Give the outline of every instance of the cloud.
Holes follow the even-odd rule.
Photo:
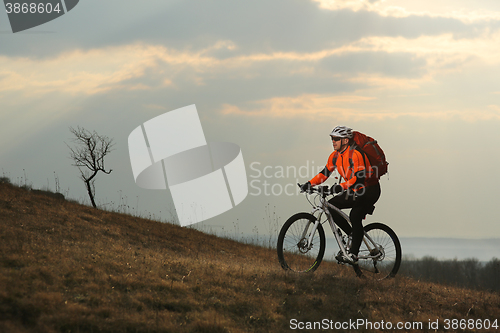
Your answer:
[[[181,50],[157,45],[142,43],[88,50],[77,50],[62,53],[50,58],[7,57],[1,55],[0,60],[4,65],[0,70],[0,98],[12,105],[24,105],[27,101],[35,101],[47,94],[55,94],[62,100],[75,97],[129,91],[161,91],[167,96],[183,93],[225,96],[221,104],[225,103],[224,112],[237,113],[242,110],[252,110],[261,103],[270,105],[274,115],[289,114],[300,113],[297,108],[278,109],[281,98],[292,98],[299,104],[301,99],[314,97],[321,106],[317,109],[326,111],[326,101],[337,96],[362,96],[372,100],[382,90],[428,92],[419,90],[426,85],[440,80],[451,73],[459,73],[475,66],[486,68],[500,65],[500,32],[482,33],[478,38],[456,38],[451,34],[413,38],[381,36],[369,36],[349,43],[311,52],[289,51],[256,52],[243,54],[235,52],[241,46],[230,40],[221,40],[200,50]],[[335,110],[350,110],[351,106],[346,105]]]
[[[352,105],[362,103],[373,98],[358,96],[331,96],[312,94],[308,94],[295,97],[276,97],[265,100],[256,101],[249,104],[248,108],[243,109],[234,105],[224,104],[221,113],[225,114],[255,116],[276,117],[283,117],[287,118],[300,116],[317,117],[336,115],[340,115],[353,112]]]
[[[463,61],[470,57],[475,57],[489,64],[498,63],[499,61],[500,48],[498,43],[500,40],[500,32],[486,33],[474,38],[463,38],[457,39],[451,34],[444,34],[436,36],[422,36],[417,38],[411,39],[400,37],[372,37],[364,38],[354,43],[358,51],[363,50],[370,50],[374,52],[378,50],[390,53],[401,52],[405,52],[430,59],[437,65],[440,59],[446,57],[450,63],[458,60]]]
[[[197,52],[224,40],[233,43],[234,49],[222,48],[211,54],[220,60],[226,56],[284,52],[312,53],[348,44],[367,36],[380,36],[414,38],[424,35],[437,35],[446,34],[475,36],[486,28],[497,29],[482,22],[467,24],[457,18],[426,15],[384,16],[382,12],[373,10],[353,10],[353,6],[376,8],[385,5],[391,1],[335,1],[335,10],[323,10],[317,2],[301,0],[266,0],[244,1],[218,0],[167,1],[152,1],[145,5],[141,3],[131,3],[124,7],[119,0],[98,1],[99,12],[91,5],[78,7],[77,15],[70,15],[45,26],[57,32],[57,38],[42,38],[38,35],[22,35],[23,38],[10,38],[2,40],[1,54],[12,56],[26,56],[49,57],[76,49],[87,50],[124,46],[140,42],[150,45],[160,45],[173,49]],[[116,19],[109,17],[111,11]]]
[[[0,61],[6,65],[0,71],[0,92],[9,92],[19,91],[29,96],[40,95],[55,91],[72,94],[93,94],[109,90],[111,86],[115,85],[128,79],[142,75],[144,68],[150,65],[151,59],[148,55],[148,50],[140,50],[136,47],[127,47],[120,49],[109,49],[93,50],[85,52],[75,51],[63,53],[53,58],[40,60],[27,58],[0,57]]]
[[[317,2],[321,8],[330,10],[335,11],[344,9],[348,9],[354,11],[366,10],[371,11],[377,11],[380,7],[384,0],[312,0],[313,2]]]
[[[483,0],[473,1],[475,2],[465,1],[446,0],[436,1],[425,0],[419,1],[389,0],[310,0],[317,3],[320,8],[332,11],[349,10],[356,12],[361,11],[373,12],[385,17],[389,17],[404,18],[412,16],[438,18],[446,18],[458,20],[464,23],[469,24],[488,21],[500,21],[500,8],[495,9],[491,1]]]
[[[344,74],[348,73],[352,76],[358,73],[368,74],[375,73],[379,73],[382,75],[392,77],[404,77],[409,78],[421,76],[425,71],[427,63],[425,58],[416,56],[412,53],[408,52],[400,52],[372,51],[367,49],[366,51],[361,50],[355,53],[355,51],[323,58],[317,66],[323,70],[327,70],[336,73],[340,73]]]
[[[11,92],[21,92],[31,97],[56,91],[61,93],[91,95],[106,92],[112,89],[132,90],[137,89],[148,89],[148,85],[143,82],[134,81],[134,79],[151,76],[152,73],[147,73],[147,69],[160,67],[158,63],[165,63],[174,66],[186,66],[197,70],[202,67],[207,69],[212,66],[213,58],[202,56],[202,53],[191,53],[169,50],[161,46],[134,44],[125,46],[94,49],[86,51],[78,50],[62,53],[52,58],[45,59],[9,57],[3,56],[0,60],[4,65],[0,71],[0,93]],[[169,77],[173,71],[163,75],[161,81],[156,83],[161,86],[169,86],[173,84]]]
[[[352,95],[339,96],[323,95],[302,95],[295,97],[279,97],[248,103],[243,107],[228,104],[222,105],[221,114],[228,115],[250,117],[258,117],[270,119],[277,118],[301,118],[309,120],[316,119],[334,119],[338,122],[379,121],[394,119],[402,119],[415,118],[431,120],[447,121],[455,119],[471,122],[493,120],[500,120],[500,106],[491,104],[487,109],[459,110],[455,109],[443,110],[428,110],[424,108],[406,109],[386,109],[374,107],[372,102],[376,101],[375,97]]]
[[[197,52],[181,51],[166,48],[160,45],[137,44],[84,51],[80,50],[62,53],[52,58],[41,59],[9,57],[3,56],[0,59],[4,65],[0,71],[0,94],[11,93],[18,93],[30,98],[53,92],[72,95],[90,95],[104,93],[114,89],[129,90],[145,90],[162,87],[175,87],[183,82],[189,81],[191,85],[204,85],[206,81],[215,78],[229,80],[237,74],[238,79],[245,80],[265,75],[311,77],[317,70],[318,66],[333,66],[332,63],[339,62],[343,67],[347,59],[343,56],[370,49],[370,47],[361,48],[354,46],[348,46],[311,53],[283,52],[237,55],[220,59],[213,57],[212,53],[221,50],[230,50],[233,46],[231,42],[219,41],[214,45]],[[323,64],[317,62],[322,60],[327,61]],[[350,69],[354,68],[356,64],[351,64]],[[357,61],[362,62],[362,55]],[[365,58],[371,58],[368,53]],[[269,67],[262,71],[263,67]]]
[[[160,110],[165,100],[173,104],[192,103],[193,99],[200,100],[225,114],[282,118],[310,115],[326,116],[333,114],[349,119],[383,119],[406,116],[444,119],[455,117],[471,120],[467,113],[474,112],[482,119],[498,119],[494,91],[484,90],[484,105],[468,106],[464,112],[459,105],[438,106],[439,93],[448,78],[461,73],[470,73],[469,82],[482,80],[474,76],[475,69],[492,72],[500,66],[500,32],[493,27],[489,30],[482,25],[466,24],[455,19],[411,16],[402,18],[383,17],[379,12],[343,10],[330,11],[320,10],[316,4],[300,1],[287,3],[286,14],[277,15],[283,2],[277,1],[264,14],[261,7],[247,3],[234,6],[226,2],[208,1],[195,8],[181,1],[165,9],[172,20],[166,20],[162,12],[152,17],[143,16],[136,21],[138,30],[124,35],[109,45],[99,38],[80,46],[70,43],[67,49],[42,57],[37,53],[32,56],[0,55],[0,99],[7,110],[1,116],[5,124],[17,114],[24,114],[30,121],[13,123],[1,137],[6,138],[27,124],[29,129],[39,126],[43,117],[56,117],[73,112],[82,112],[78,108],[81,99],[99,95],[121,98],[134,92],[144,92],[142,105],[149,110]],[[147,18],[156,29],[141,30],[138,25]],[[457,87],[455,94],[462,95],[472,91],[465,86]],[[392,0],[365,2],[367,6],[381,6]],[[186,20],[188,9],[194,14],[189,24],[180,22]],[[50,49],[59,38],[53,38],[43,48]],[[234,15],[218,12],[226,5]],[[399,109],[393,106],[395,98],[399,98]],[[186,27],[181,31],[174,29],[176,24]],[[257,25],[259,15],[265,19]]]

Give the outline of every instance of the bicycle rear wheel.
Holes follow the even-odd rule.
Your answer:
[[[395,276],[399,269],[401,262],[402,252],[400,243],[398,238],[394,231],[389,227],[381,223],[373,223],[364,227],[365,232],[369,237],[365,236],[361,245],[358,256],[359,269],[368,278],[379,280]],[[359,275],[359,271],[355,272]],[[355,266],[355,271],[358,269]]]
[[[323,258],[326,245],[325,233],[321,224],[319,224],[312,238],[312,243],[308,246],[307,244],[313,228],[316,219],[313,215],[306,213],[298,213],[289,218],[283,226],[279,234],[277,248],[278,258],[281,265],[285,270],[291,270],[297,272],[312,272],[317,269]]]

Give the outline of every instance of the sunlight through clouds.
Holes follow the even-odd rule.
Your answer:
[[[500,31],[492,33],[485,32],[480,37],[472,39],[461,38],[457,39],[450,34],[446,34],[435,36],[423,36],[413,39],[409,39],[401,37],[374,37],[364,38],[353,44],[357,51],[381,51],[390,53],[399,52],[405,52],[413,54],[417,56],[425,57],[432,63],[438,64],[440,59],[445,56],[450,61],[464,61],[471,57],[475,57],[488,64],[496,64],[500,63]]]
[[[347,9],[355,11],[363,10],[376,11],[380,10],[381,6],[381,3],[385,2],[385,0],[312,0],[313,2],[317,2],[321,8],[330,10],[334,11],[338,10]]]
[[[228,54],[223,58],[216,58],[216,53],[221,50],[233,51],[239,47],[232,41],[223,40],[196,52],[170,49],[160,45],[136,44],[83,51],[79,50],[63,53],[53,58],[38,59],[1,57],[1,61],[6,65],[0,71],[0,96],[23,96],[9,100],[12,105],[25,105],[48,93],[57,93],[61,101],[69,101],[75,96],[81,95],[86,96],[121,90],[177,89],[192,86],[202,86],[214,76],[227,80],[236,75],[245,80],[263,75],[259,66],[268,66],[267,75],[288,76],[310,80],[324,76],[357,86],[350,95],[330,93],[314,93],[272,97],[239,104],[225,103],[220,110],[224,114],[270,117],[293,117],[336,114],[347,120],[367,118],[378,120],[403,116],[446,119],[455,115],[470,122],[470,111],[451,110],[435,112],[393,110],[384,101],[388,95],[409,91],[413,94],[432,94],[428,86],[438,82],[451,73],[467,71],[471,66],[500,66],[500,32],[484,32],[479,38],[457,39],[451,34],[432,36],[422,36],[412,39],[400,37],[376,36],[366,37],[351,43],[315,52],[278,52],[235,55]],[[391,75],[382,71],[367,72],[362,70],[344,71],[340,68],[326,72],[322,60],[370,53],[395,54],[407,54],[414,59],[422,59],[426,66],[417,76],[412,77]],[[498,119],[498,110],[493,107],[474,109],[476,119]],[[294,69],[290,70],[290,63],[295,63]]]
[[[294,69],[294,74],[307,76],[321,71],[317,62],[327,58],[365,52],[405,53],[415,57],[424,59],[427,65],[426,71],[434,77],[440,72],[463,70],[464,63],[477,60],[485,65],[498,65],[500,61],[500,32],[482,34],[480,38],[470,39],[456,39],[450,34],[434,36],[423,36],[413,39],[379,36],[367,37],[346,45],[311,53],[286,52],[262,53],[235,56],[219,59],[209,54],[214,50],[223,47],[229,49],[236,48],[235,44],[225,41],[198,52],[191,52],[168,49],[162,46],[140,44],[83,51],[66,52],[54,58],[42,59],[0,57],[4,65],[0,71],[0,92],[19,91],[29,92],[29,97],[54,91],[72,94],[84,94],[89,95],[106,92],[112,89],[149,89],[148,84],[135,80],[147,75],[144,72],[149,68],[159,69],[163,75],[160,86],[172,86],[176,84],[175,78],[184,70],[191,70],[201,83],[206,75],[223,74],[233,70],[252,72],[254,66],[264,63],[274,63],[276,70],[290,62],[302,64],[303,68]],[[420,79],[394,79],[382,74],[378,76],[368,75],[362,79],[375,86],[395,83],[412,88]],[[357,81],[357,75],[351,76],[348,80]]]
[[[309,95],[303,95],[296,97],[277,97],[266,100],[253,102],[249,108],[243,109],[233,105],[225,104],[222,109],[223,114],[254,116],[277,117],[295,117],[299,116],[316,117],[330,116],[334,115],[339,116],[345,115],[351,113],[355,110],[352,106],[361,104],[374,98],[359,96],[331,96],[313,94]]]
[[[104,92],[117,87],[133,89],[138,86],[124,86],[120,84],[127,80],[142,76],[146,68],[154,66],[159,53],[158,48],[154,47],[145,47],[138,45],[132,45],[123,47],[96,49],[84,52],[79,50],[63,53],[54,58],[42,59],[0,57],[0,61],[6,65],[0,71],[0,92],[13,91],[24,91],[31,97],[54,91],[73,95],[78,94],[90,95]]]
[[[333,11],[343,10],[362,11],[367,11],[374,12],[385,17],[395,17],[402,18],[414,15],[417,16],[438,17],[456,19],[466,23],[470,23],[494,20],[500,20],[500,6],[491,1],[486,0],[472,1],[464,1],[448,0],[432,1],[428,0],[418,1],[396,0],[310,0],[317,3],[320,8]],[[491,10],[491,4],[497,7],[496,10]],[[486,7],[490,9],[482,9]]]
[[[500,107],[496,105],[491,105],[484,109],[450,110],[420,110],[416,111],[399,106],[395,109],[381,108],[377,105],[373,105],[369,102],[375,101],[377,97],[356,96],[302,95],[297,97],[289,98],[290,97],[274,98],[255,102],[245,107],[226,104],[222,107],[221,113],[225,115],[231,115],[249,117],[282,118],[325,119],[335,119],[342,122],[356,122],[365,120],[372,121],[380,121],[401,118],[413,118],[444,121],[455,119],[461,119],[467,122],[471,122],[487,120],[500,120]]]

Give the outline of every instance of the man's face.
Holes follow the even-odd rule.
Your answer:
[[[334,149],[338,151],[340,150],[343,145],[347,144],[348,140],[349,139],[337,137],[331,137],[332,139],[332,144]]]

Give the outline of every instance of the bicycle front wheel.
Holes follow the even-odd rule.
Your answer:
[[[365,232],[365,236],[361,245],[358,256],[359,267],[364,276],[370,278],[379,280],[395,276],[399,269],[402,255],[401,246],[398,238],[394,231],[389,227],[381,223],[373,223],[364,227]]]
[[[320,222],[317,227],[312,238],[311,235],[316,219],[313,215],[306,213],[298,213],[289,218],[282,227],[278,239],[277,249],[279,261],[283,269],[298,272],[312,272],[317,269],[323,258],[326,245],[325,232]]]

